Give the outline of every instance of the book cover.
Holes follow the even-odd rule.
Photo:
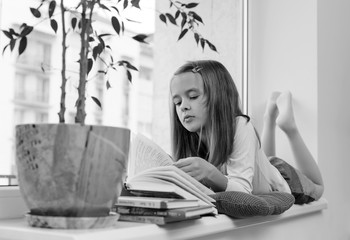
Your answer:
[[[134,215],[120,215],[119,220],[120,221],[138,222],[143,223],[148,223],[160,225],[164,225],[168,223],[183,221],[187,220],[191,220],[200,218],[200,216],[188,217],[190,218],[182,217],[174,217],[156,216],[152,216]]]
[[[120,214],[127,215],[132,215],[151,216],[155,216],[176,217],[180,217],[185,218],[203,215],[210,214],[212,213],[212,208],[209,206],[185,207],[187,208],[165,209],[159,209],[149,208],[137,207],[117,206],[114,211]]]
[[[117,199],[116,207],[121,206],[131,206],[149,208],[164,209],[168,209],[181,208],[188,207],[199,206],[199,201],[194,199],[194,200],[183,199],[169,198],[157,198],[153,197],[131,196],[119,196],[118,201]]]

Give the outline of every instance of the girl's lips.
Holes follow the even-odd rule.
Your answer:
[[[189,116],[185,116],[183,120],[185,122],[190,122],[194,117],[195,116],[191,116],[187,115]]]

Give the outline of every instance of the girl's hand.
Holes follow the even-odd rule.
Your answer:
[[[199,181],[208,180],[212,174],[216,169],[214,166],[205,160],[201,158],[197,157],[187,157],[189,158],[185,158],[181,159],[174,163],[174,165],[188,174],[194,178]]]

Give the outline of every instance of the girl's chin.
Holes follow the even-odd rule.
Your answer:
[[[188,126],[183,126],[190,132],[194,132],[199,133],[200,131],[200,127],[190,126],[186,125]]]

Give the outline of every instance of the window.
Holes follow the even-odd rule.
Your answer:
[[[0,1],[0,29],[13,28],[17,30],[21,22],[27,22],[31,25],[40,25],[29,35],[26,51],[18,58],[16,49],[12,54],[7,50],[0,58],[0,69],[2,69],[2,75],[7,82],[6,89],[0,96],[0,101],[5,104],[0,132],[0,148],[4,161],[0,161],[0,185],[11,185],[16,184],[15,173],[15,125],[23,123],[57,123],[58,119],[60,90],[61,43],[60,38],[56,36],[48,24],[44,23],[35,24],[42,20],[34,19],[28,8],[37,6],[37,1],[13,1]],[[87,115],[86,124],[105,124],[111,126],[125,126],[137,131],[138,117],[151,119],[152,112],[148,111],[142,116],[137,115],[138,102],[132,99],[137,96],[137,89],[127,80],[124,70],[118,68],[117,72],[111,71],[106,75],[97,73],[99,63],[94,66],[89,75],[87,93]],[[113,57],[115,61],[123,59],[128,60],[139,69],[139,65],[153,66],[153,48],[149,45],[145,47],[138,42],[129,39],[125,42],[111,41],[110,46],[114,50]],[[79,67],[76,61],[78,59],[79,45],[68,44],[67,75],[68,75],[65,119],[67,123],[74,123],[76,109],[75,104],[77,93],[78,77]],[[132,10],[138,13],[130,13],[134,18],[146,19],[146,23],[139,25],[132,22],[125,24],[125,35],[133,36],[139,33],[152,33],[154,29],[154,1],[146,1],[150,5],[144,13],[148,18],[143,18],[143,14],[139,14],[137,9]],[[0,31],[0,46],[1,52],[9,39]],[[137,84],[139,77],[139,72],[132,71],[133,82]],[[102,111],[91,98],[95,97],[102,103]],[[105,24],[103,28],[110,27],[110,21],[101,21],[100,24]],[[147,104],[151,102],[152,95],[151,93],[147,95]],[[147,56],[143,58],[144,52],[141,48],[147,49]],[[111,88],[107,90],[107,81],[111,84]],[[77,37],[70,34],[71,38]]]

